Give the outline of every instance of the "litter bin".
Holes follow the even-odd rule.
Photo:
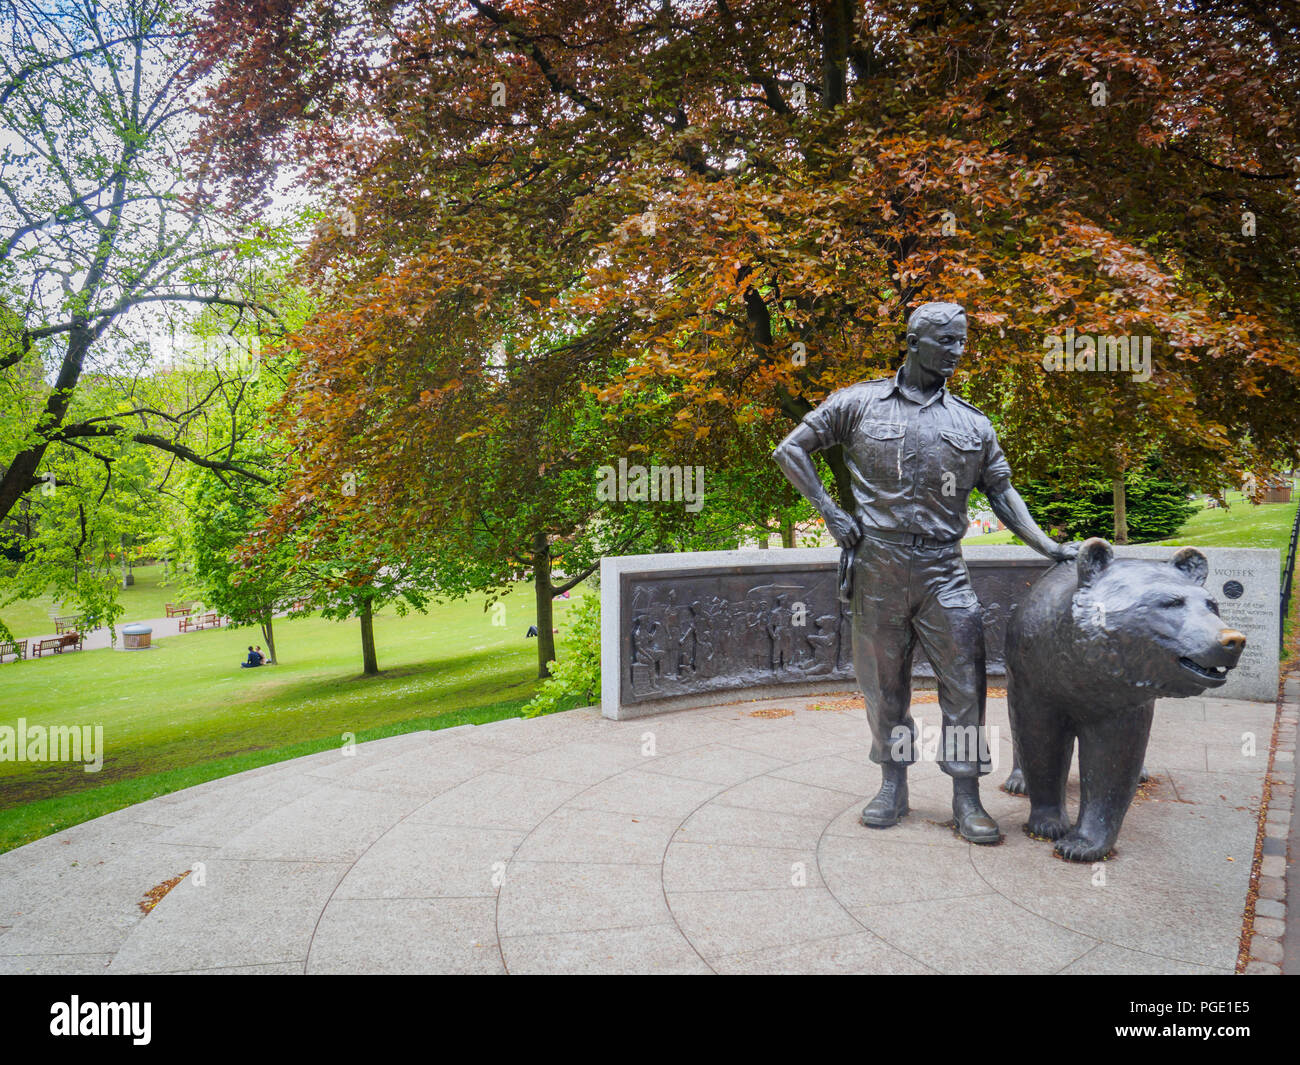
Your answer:
[[[152,630],[151,626],[136,623],[123,626],[123,650],[148,649],[151,645],[151,636]]]

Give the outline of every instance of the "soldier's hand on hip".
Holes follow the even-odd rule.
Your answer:
[[[826,516],[827,529],[840,547],[846,549],[855,545],[861,537],[861,533],[855,518],[844,510],[838,510]]]

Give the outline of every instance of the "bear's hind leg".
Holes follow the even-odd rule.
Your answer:
[[[1018,688],[1013,671],[1008,669],[1006,684],[1007,688],[1008,708],[1012,726],[1011,733],[1013,763],[1011,771],[1000,788],[1009,794],[1022,796],[1027,794],[1027,788],[1021,764],[1020,744],[1015,712],[1015,707],[1021,704],[1022,700],[1030,697],[1027,693],[1023,694]]]
[[[1013,763],[1011,771],[1001,786],[1002,790],[1013,795],[1025,795],[1027,791],[1023,771],[1020,765],[1020,755],[1013,731],[1012,743],[1013,751]]]
[[[1113,848],[1125,816],[1138,788],[1153,711],[1152,704],[1088,726],[1079,735],[1081,799],[1078,821],[1074,828],[1057,842],[1055,852],[1069,861],[1092,862],[1105,858]]]

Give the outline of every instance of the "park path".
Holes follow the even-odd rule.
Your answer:
[[[174,618],[159,618],[128,621],[124,620],[117,625],[117,631],[120,637],[122,626],[129,624],[143,624],[151,626],[153,630],[150,640],[155,640],[181,634],[179,629],[180,617]],[[104,626],[84,635],[83,650],[105,649],[113,646],[110,635],[110,630]],[[20,636],[19,639],[27,639],[29,648],[42,639],[58,637],[56,633],[49,632],[40,635],[28,636]]]
[[[122,626],[132,624],[143,624],[152,627],[151,642],[159,639],[185,634],[180,631],[181,617],[132,620],[124,620],[118,623],[117,630],[120,642]],[[93,630],[84,637],[83,650],[92,650],[114,647],[109,630],[106,626]],[[28,640],[29,650],[38,640],[48,638],[57,638],[57,633],[50,632],[39,636],[21,636],[17,638]],[[274,615],[276,620],[288,616],[287,612],[279,612]],[[231,627],[223,624],[222,628]]]
[[[1026,803],[994,788],[1011,763],[1005,699],[989,700],[989,724],[999,727],[1000,768],[983,791],[1007,838],[1000,847],[972,847],[949,828],[951,787],[932,760],[913,768],[911,815],[897,828],[872,832],[857,825],[857,814],[879,775],[867,762],[867,728],[859,702],[846,697],[737,703],[618,723],[592,709],[393,737],[271,765],[147,801],[0,855],[0,973],[827,972],[1229,973],[1236,962],[1268,757],[1243,755],[1242,732],[1270,735],[1275,705],[1206,699],[1161,702],[1146,759],[1156,783],[1127,816],[1117,855],[1102,866],[1069,865],[1020,831]],[[919,692],[913,710],[923,727],[937,722],[937,707]],[[139,905],[151,891],[186,873],[147,916]]]

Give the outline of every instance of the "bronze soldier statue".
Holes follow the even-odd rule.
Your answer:
[[[986,684],[983,618],[959,545],[968,525],[967,499],[975,487],[985,493],[996,515],[1027,544],[1054,561],[1074,559],[1078,545],[1058,545],[1039,528],[1010,480],[1011,471],[988,418],[977,408],[949,392],[946,385],[964,351],[968,324],[962,306],[936,301],[916,308],[907,322],[908,357],[895,376],[861,383],[834,392],[779,445],[773,455],[787,477],[823,516],[826,526],[842,549],[845,591],[851,602],[853,660],[872,733],[871,759],[882,766],[883,786],[862,812],[861,823],[874,829],[894,826],[908,811],[907,768],[918,757],[916,727],[910,713],[912,655],[918,640],[935,669],[942,719],[940,767],[953,778],[953,814],[959,833],[973,843],[997,843],[1002,835],[979,800],[979,777],[991,771],[984,736]],[[814,467],[810,454],[839,445],[851,477],[854,513],[845,512],[829,495]]]

